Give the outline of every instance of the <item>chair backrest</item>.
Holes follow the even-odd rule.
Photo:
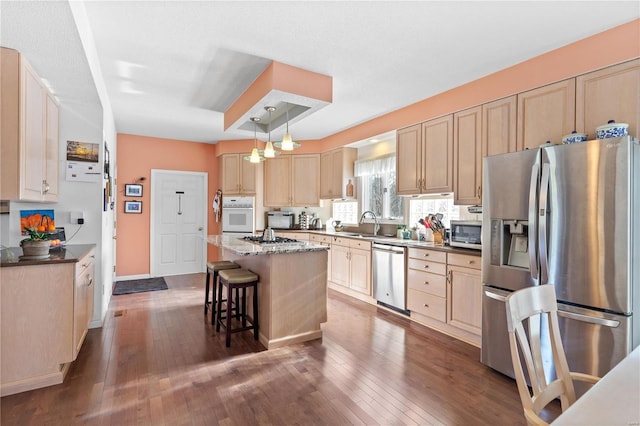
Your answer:
[[[506,299],[507,318],[511,356],[519,392],[525,416],[529,424],[547,424],[539,416],[540,411],[550,402],[557,398],[560,398],[563,411],[575,402],[575,393],[559,331],[556,296],[554,286],[547,284],[519,290],[509,295]],[[552,350],[556,378],[548,383],[546,377],[553,377],[545,374],[542,351],[548,344]],[[523,359],[531,385],[531,392],[528,387],[521,359]],[[543,341],[542,331],[545,336],[548,324],[548,342]]]

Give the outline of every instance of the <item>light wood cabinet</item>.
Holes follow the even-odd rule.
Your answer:
[[[423,319],[431,319],[442,323],[446,323],[446,292],[444,284],[446,279],[446,253],[425,249],[414,248],[410,247],[408,251],[407,276],[407,307],[411,312],[411,316],[419,321]]]
[[[221,188],[224,194],[231,195],[255,195],[256,191],[256,165],[244,160],[244,154],[224,154],[220,156],[220,174]]]
[[[325,246],[331,247],[331,236],[327,235],[311,233],[309,235],[309,241],[313,243]],[[328,282],[332,280],[331,271],[332,273],[332,266],[331,251],[329,251],[327,262],[327,280]]]
[[[517,97],[515,95],[488,103],[482,105],[482,157],[490,156],[513,152],[517,150],[516,144],[517,110]]]
[[[398,130],[396,136],[396,189],[398,195],[403,195],[420,194],[422,187],[422,125],[419,124]]]
[[[331,282],[344,288],[332,287],[342,291],[347,289],[346,293],[357,296],[363,296],[370,299],[372,289],[371,272],[371,242],[366,240],[337,237],[333,237],[331,244],[330,254],[331,260]]]
[[[396,142],[396,168],[397,190],[398,195],[427,194],[434,193],[453,192],[453,114],[446,116],[403,129],[398,130]]]
[[[320,180],[320,154],[304,154],[302,155],[283,155],[264,161],[264,205],[270,207],[277,207],[296,206],[300,207],[319,206]]]
[[[341,148],[323,153],[320,157],[320,199],[327,199],[351,198],[355,195],[355,191],[352,195],[347,194],[346,188],[350,178],[355,189],[354,167],[354,163],[357,158],[357,150],[354,148]]]
[[[94,287],[95,254],[92,250],[75,264],[74,297],[73,357],[75,361],[88,331],[89,325],[93,316],[94,300]]]
[[[474,205],[481,204],[482,176],[482,107],[478,106],[454,114],[453,162],[454,180],[453,179],[454,205]]]
[[[94,268],[95,250],[91,249],[76,263],[48,263],[24,266],[7,266],[0,268],[1,337],[0,348],[2,361],[0,374],[1,382],[0,395],[5,396],[62,382],[71,362],[75,360],[86,335],[93,313]]]
[[[595,138],[595,129],[611,120],[621,123],[629,123],[629,135],[638,136],[640,128],[640,58],[624,63],[609,67],[580,76],[576,78],[576,131],[587,134],[589,139]]]
[[[447,299],[448,303],[447,316],[447,320],[448,324],[479,336],[481,335],[482,319],[482,286],[480,268],[481,262],[479,257],[461,254],[451,253],[448,256],[448,274]]]
[[[524,92],[517,95],[517,142],[518,150],[533,149],[538,147],[548,141],[555,143],[560,143],[564,135],[569,134],[576,128],[575,121],[575,88],[576,80],[573,78]]]
[[[58,176],[59,154],[58,129],[58,105],[37,74],[21,54],[13,49],[1,48],[1,108],[2,120],[0,146],[2,153],[2,163],[0,181],[0,199],[21,201],[56,202],[58,197]]]

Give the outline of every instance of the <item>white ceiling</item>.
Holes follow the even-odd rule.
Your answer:
[[[223,129],[223,112],[273,60],[333,77],[333,103],[289,127],[294,138],[302,140],[322,138],[572,42],[640,17],[640,1],[463,2],[459,1],[196,1],[85,1],[85,6],[118,132],[184,140],[206,142],[253,137],[253,132]],[[2,45],[21,50],[62,100],[94,103],[97,96],[67,2],[0,2]],[[284,128],[273,132],[273,140],[281,139]]]

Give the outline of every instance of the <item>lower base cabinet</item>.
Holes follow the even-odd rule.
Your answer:
[[[21,266],[0,267],[1,341],[1,382],[0,395],[4,396],[61,383],[72,361],[75,360],[86,335],[93,313],[94,263],[96,250],[90,250],[76,263],[57,263]]]
[[[448,255],[448,277],[447,298],[448,302],[447,323],[462,330],[481,336],[482,317],[482,287],[479,258],[472,256],[453,253]]]
[[[368,302],[372,302],[371,253],[371,242],[362,239],[338,237],[331,237],[330,257],[331,271],[329,275],[329,286],[334,289],[349,295]]]

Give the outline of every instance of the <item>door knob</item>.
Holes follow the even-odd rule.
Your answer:
[[[203,229],[203,227],[198,227],[198,231],[202,231]]]

